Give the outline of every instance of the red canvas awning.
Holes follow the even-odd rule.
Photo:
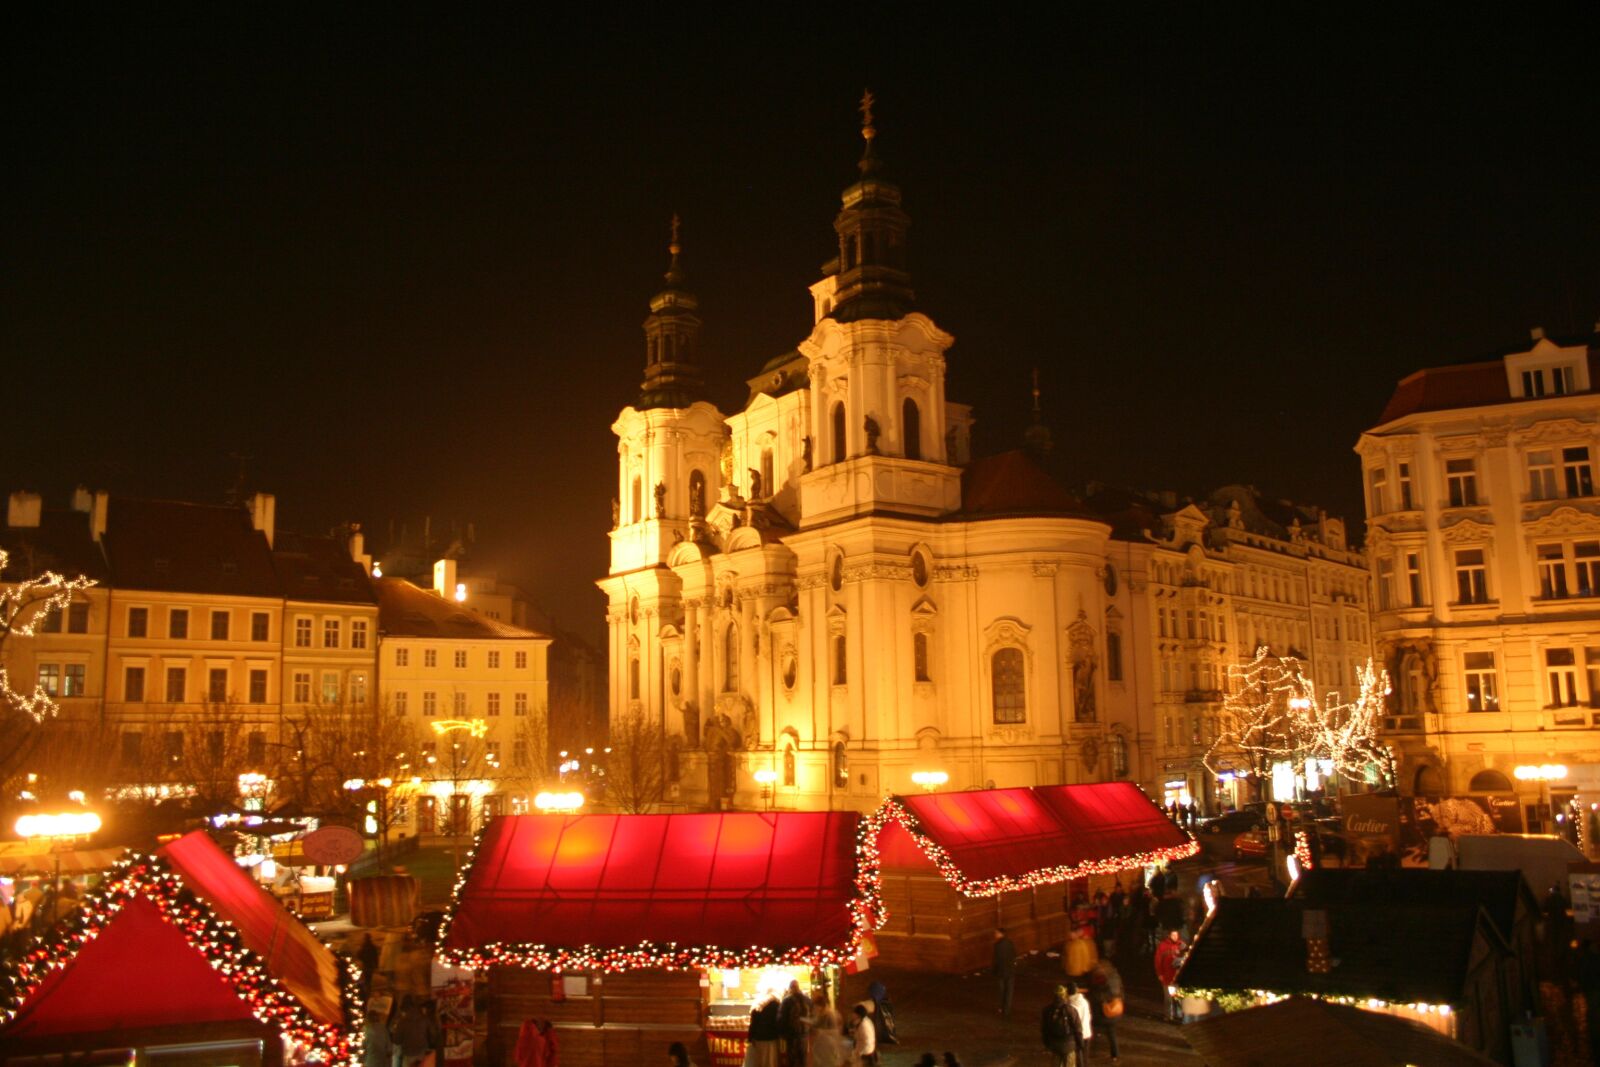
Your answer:
[[[1109,873],[1194,854],[1199,846],[1131,782],[1114,782],[1064,786],[1048,786],[897,796],[879,813],[885,824],[878,842],[883,866],[935,865],[960,892],[979,896],[1100,873]]]
[[[10,998],[0,1015],[15,1013],[0,1029],[0,1038],[52,1040],[63,1036],[225,1023],[264,1022],[311,1053],[338,1062],[350,1054],[338,960],[301,923],[283,909],[202,832],[194,832],[162,848],[156,856],[133,856],[96,889],[39,949],[13,962]]]
[[[721,814],[621,815],[523,815],[494,819],[483,832],[465,880],[455,892],[441,955],[464,965],[507,963],[543,969],[740,966],[770,963],[842,962],[850,957],[859,939],[863,887],[858,885],[857,845],[861,818],[854,812],[725,813]]]

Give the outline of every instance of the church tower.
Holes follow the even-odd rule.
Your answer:
[[[827,276],[811,288],[817,324],[799,350],[806,358],[811,397],[808,433],[815,462],[801,482],[800,525],[804,528],[877,512],[933,517],[953,512],[960,507],[960,472],[956,465],[964,457],[967,423],[964,405],[948,410],[945,398],[945,352],[955,339],[915,309],[905,246],[910,220],[903,208],[900,187],[888,179],[876,150],[872,93],[862,99],[864,149],[857,181],[845,189],[834,225],[840,254],[823,269]]]
[[[697,362],[701,322],[696,297],[688,291],[682,263],[679,219],[674,215],[665,285],[651,300],[643,326],[646,342],[645,374],[637,401],[622,411],[612,428],[618,439],[618,493],[613,502],[610,573],[599,585],[609,598],[610,692],[612,712],[642,712],[649,721],[671,729],[660,661],[661,635],[681,620],[680,582],[666,564],[675,545],[707,537],[706,516],[721,492],[723,457],[727,433],[722,414],[707,400],[704,378]]]

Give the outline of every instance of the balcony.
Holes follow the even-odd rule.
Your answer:
[[[1383,721],[1383,732],[1399,734],[1408,733],[1422,733],[1424,729],[1424,717],[1420,714],[1404,714],[1406,715],[1384,716]]]
[[[1191,689],[1184,693],[1184,703],[1188,704],[1205,703],[1221,703],[1224,698],[1222,691],[1217,689]]]

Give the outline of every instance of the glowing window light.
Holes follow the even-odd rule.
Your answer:
[[[770,786],[776,781],[777,777],[776,772],[769,768],[757,769],[753,774],[753,779],[764,787]]]
[[[462,582],[457,582],[453,598],[458,602],[464,602],[467,598],[467,589],[466,584]]]
[[[1551,781],[1558,781],[1567,777],[1568,769],[1565,765],[1553,764],[1525,765],[1517,766],[1514,770],[1514,775],[1518,780]]]

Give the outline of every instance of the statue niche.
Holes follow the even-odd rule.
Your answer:
[[[1074,721],[1079,722],[1095,722],[1097,717],[1095,681],[1094,677],[1097,664],[1095,648],[1095,630],[1088,624],[1086,612],[1080,610],[1077,619],[1067,630],[1074,695]]]
[[[715,714],[709,718],[705,727],[703,742],[707,757],[707,791],[710,810],[721,810],[726,802],[734,796],[737,781],[735,752],[743,749],[743,740],[727,714]]]

